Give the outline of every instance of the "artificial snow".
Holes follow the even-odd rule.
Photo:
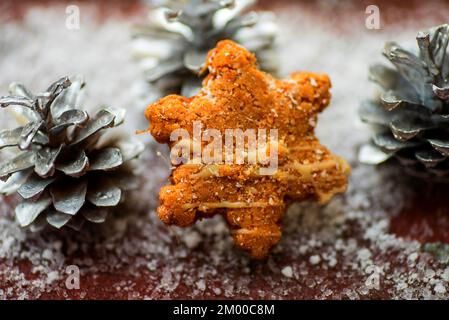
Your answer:
[[[155,212],[158,202],[157,192],[169,176],[169,166],[157,153],[166,154],[167,148],[152,143],[149,135],[141,137],[149,146],[143,160],[146,183],[134,201],[136,214],[122,217],[79,233],[51,231],[41,234],[20,229],[14,221],[12,209],[5,201],[0,201],[0,276],[1,282],[0,299],[34,299],[56,292],[59,296],[85,298],[102,280],[103,275],[115,275],[110,285],[119,297],[132,299],[189,298],[245,298],[251,296],[263,299],[292,298],[308,293],[310,299],[356,299],[382,297],[413,299],[448,299],[449,268],[433,259],[418,242],[402,239],[389,232],[389,219],[399,212],[407,200],[408,187],[399,183],[396,172],[358,164],[356,157],[359,146],[369,138],[369,130],[358,121],[357,110],[359,103],[373,94],[374,86],[367,81],[368,63],[383,61],[380,51],[384,41],[392,39],[412,46],[416,26],[407,29],[393,28],[381,31],[365,30],[362,25],[343,34],[320,21],[305,10],[282,8],[277,12],[281,33],[279,38],[281,74],[285,75],[296,70],[308,70],[330,74],[333,84],[331,105],[319,118],[317,133],[323,144],[350,161],[353,168],[348,193],[333,199],[326,207],[309,203],[293,204],[284,218],[284,230],[282,240],[267,261],[255,263],[235,248],[225,222],[219,217],[200,222],[188,229],[170,228],[159,221]],[[0,41],[0,95],[6,94],[9,82],[16,81],[29,85],[34,91],[43,90],[53,80],[65,75],[84,74],[87,82],[87,110],[104,104],[128,108],[128,117],[122,130],[132,133],[147,126],[142,111],[149,102],[144,100],[142,75],[130,52],[130,22],[112,17],[100,23],[94,22],[87,7],[82,10],[81,30],[69,30],[64,27],[65,6],[55,6],[31,10],[20,23],[0,19],[1,28]],[[80,290],[74,293],[65,288],[66,268],[69,264],[80,268]],[[427,28],[435,22],[421,21],[419,28]],[[7,128],[9,119],[1,116],[0,125]],[[327,286],[330,278],[340,289]]]
[[[288,278],[292,278],[293,276],[293,270],[291,266],[287,266],[285,267],[281,270],[281,271],[284,276]]]

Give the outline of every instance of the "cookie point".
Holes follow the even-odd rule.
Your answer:
[[[250,66],[255,66],[257,62],[255,55],[251,53],[243,47],[231,40],[223,40],[218,43],[215,49],[211,50],[208,55],[207,60],[207,66],[210,73],[215,73],[217,70],[222,68],[239,69]]]

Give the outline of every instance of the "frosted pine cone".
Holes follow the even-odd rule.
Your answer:
[[[45,221],[56,228],[60,228],[66,225],[78,230],[86,220],[95,223],[103,223],[109,212],[124,200],[125,192],[135,187],[137,181],[130,161],[138,156],[143,150],[142,143],[118,139],[111,141],[105,139],[104,133],[107,129],[120,125],[124,120],[125,112],[121,109],[102,109],[91,119],[85,110],[79,109],[80,94],[84,86],[83,80],[78,77],[72,81],[65,77],[52,84],[44,93],[32,94],[22,85],[13,83],[10,87],[10,96],[0,97],[0,108],[16,107],[16,116],[23,125],[13,130],[0,131],[0,149],[6,148],[15,149],[16,155],[0,164],[0,178],[7,179],[0,187],[0,193],[7,194],[18,193],[23,200],[15,209],[16,219],[22,227],[31,226],[35,229],[46,225]]]
[[[408,173],[418,177],[442,180],[447,180],[449,172],[449,136],[447,128],[449,121],[449,58],[448,53],[449,25],[445,24],[434,28],[427,32],[418,32],[417,39],[419,50],[416,54],[403,49],[394,42],[386,43],[383,53],[395,67],[394,69],[380,65],[376,65],[370,68],[371,79],[380,85],[382,89],[382,93],[379,99],[369,101],[363,104],[360,110],[362,120],[373,125],[376,131],[371,144],[364,146],[360,153],[360,160],[365,163],[378,164],[394,159],[404,167]]]
[[[208,51],[215,47],[220,40],[231,39],[242,45],[250,51],[256,54],[262,70],[273,73],[277,68],[277,61],[274,48],[274,44],[276,32],[272,14],[265,12],[247,12],[248,8],[255,4],[256,0],[186,0],[182,1],[166,0],[148,0],[149,4],[154,7],[149,16],[149,24],[134,28],[134,55],[140,59],[145,71],[148,82],[161,90],[163,94],[178,93],[188,96],[195,95],[201,86],[201,79],[198,75],[203,66]]]

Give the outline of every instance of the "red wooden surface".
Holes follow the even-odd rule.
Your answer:
[[[388,231],[381,236],[390,235],[400,244],[388,249],[374,244],[366,238],[367,230],[374,226],[349,218],[344,221],[344,226],[336,223],[337,227],[326,224],[327,214],[318,217],[317,230],[328,232],[344,243],[344,249],[338,249],[334,243],[310,243],[314,238],[314,223],[304,230],[300,221],[314,218],[307,215],[293,214],[287,218],[283,240],[268,261],[254,262],[235,250],[220,223],[212,223],[193,230],[194,238],[200,235],[200,241],[191,243],[191,233],[186,237],[183,231],[169,229],[157,221],[145,205],[139,203],[137,211],[143,211],[128,223],[126,231],[116,237],[110,233],[87,230],[82,235],[66,230],[62,234],[52,231],[46,234],[29,236],[16,250],[26,252],[27,256],[5,257],[0,265],[0,296],[7,298],[78,299],[118,299],[141,298],[167,299],[186,298],[206,299],[223,298],[274,298],[279,299],[338,298],[407,298],[403,288],[398,289],[400,276],[410,277],[415,272],[419,280],[407,284],[418,297],[447,297],[434,278],[445,279],[445,264],[420,247],[416,264],[406,264],[411,244],[415,239],[421,243],[449,243],[449,210],[447,206],[449,192],[447,186],[408,185],[398,182],[395,188],[404,189],[403,196],[407,205],[399,214],[393,213],[384,217],[389,223]],[[351,4],[336,4],[330,7],[326,1],[275,1],[263,0],[260,8],[278,10],[288,6],[310,12],[316,19],[317,24],[333,24],[337,15],[342,21],[364,19],[364,8],[373,1],[356,1]],[[439,21],[447,17],[448,5],[443,2],[430,4],[422,1],[378,1],[382,16],[382,28],[401,24],[402,19],[419,21],[423,16]],[[134,20],[144,16],[146,12],[137,1],[118,1],[78,1],[83,6],[95,6],[100,19],[116,16]],[[19,24],[24,15],[35,6],[43,8],[54,5],[55,1],[6,1],[0,5],[7,13],[7,18]],[[65,266],[77,264],[81,270],[81,290],[67,290],[65,283]],[[363,260],[371,266],[388,266],[381,276],[380,287],[366,291],[367,272]],[[146,179],[159,179],[156,185],[165,182],[160,177],[155,178],[151,170],[151,164],[162,160],[150,158]],[[3,199],[2,215],[10,215],[11,209],[3,204],[13,199]],[[149,196],[154,210],[157,187],[153,187]],[[342,23],[333,25],[344,32],[349,32],[347,24]],[[47,282],[49,270],[56,270],[55,280]],[[51,245],[58,247],[46,258],[45,249]],[[427,277],[428,270],[435,270],[436,276]],[[401,179],[398,175],[387,175],[387,179]],[[370,257],[358,258],[366,253],[365,248],[369,249]],[[368,214],[373,214],[370,208],[377,205],[372,203],[366,210]],[[320,262],[314,263],[316,255],[320,256]],[[288,267],[292,267],[292,277],[289,276]],[[407,244],[407,249],[402,249],[402,241]],[[311,211],[321,212],[313,205]],[[7,241],[7,235],[2,235],[3,242]],[[356,249],[350,249],[354,241]],[[335,254],[334,258],[323,258]],[[332,219],[340,216],[331,214]],[[300,247],[307,243],[306,249]],[[53,255],[62,254],[62,258]]]

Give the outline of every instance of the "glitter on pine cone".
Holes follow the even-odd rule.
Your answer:
[[[180,1],[166,0],[160,1],[152,0],[148,2],[155,8],[149,13],[149,24],[135,27],[133,47],[134,55],[139,59],[145,71],[147,81],[161,90],[163,94],[179,93],[185,96],[193,96],[201,87],[201,80],[200,73],[208,51],[216,46],[218,41],[226,39],[232,39],[256,54],[262,69],[269,72],[275,72],[277,68],[277,61],[274,46],[277,29],[273,21],[273,15],[268,12],[248,12],[248,9],[257,2],[253,0],[228,0],[224,1],[210,0],[194,0]]]
[[[403,49],[397,44],[393,42],[385,43],[383,55],[395,66],[395,70],[381,64],[370,67],[370,78],[383,89],[379,99],[365,102],[360,109],[360,114],[363,121],[373,125],[376,132],[371,143],[361,148],[360,159],[363,163],[378,164],[394,159],[411,175],[418,177],[441,181],[449,181],[449,136],[446,128],[449,121],[449,61],[448,57],[449,25],[445,24],[424,32],[419,32],[416,38],[419,49],[418,54]]]
[[[12,130],[4,130],[0,132],[0,149],[13,148],[15,152],[12,157],[0,163],[0,177],[7,180],[0,185],[0,193],[9,195],[17,192],[23,200],[15,208],[16,221],[23,227],[30,226],[32,230],[42,229],[48,224],[58,229],[67,226],[79,230],[85,222],[103,223],[111,209],[124,201],[125,197],[124,193],[137,187],[138,182],[130,162],[143,151],[143,145],[139,142],[129,141],[119,138],[107,138],[102,131],[120,125],[124,120],[126,110],[109,108],[101,110],[91,119],[86,111],[80,109],[83,88],[85,84],[81,77],[74,77],[73,81],[65,77],[53,83],[44,93],[33,94],[21,84],[14,83],[10,85],[10,96],[0,97],[0,108],[8,108],[21,126]]]

